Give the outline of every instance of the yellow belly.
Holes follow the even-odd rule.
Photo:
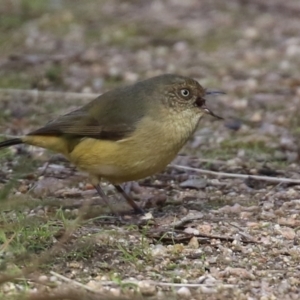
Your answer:
[[[186,142],[195,129],[199,119],[198,115],[193,119],[184,117],[181,119],[177,118],[177,123],[174,118],[165,116],[164,125],[160,122],[154,121],[150,119],[144,118],[132,136],[126,139],[118,141],[107,141],[88,138],[82,140],[70,154],[69,159],[80,168],[88,172],[95,177],[102,177],[113,183],[119,183],[136,180],[150,176],[165,169],[165,168],[176,156],[179,151]]]
[[[117,142],[96,140],[88,138],[83,140],[72,152],[70,156],[70,160],[81,169],[89,173],[94,176],[102,177],[116,184],[121,182],[137,180],[154,174],[163,170],[174,158],[177,152],[166,149],[163,152],[154,145],[150,148],[142,145],[138,146],[132,141]]]

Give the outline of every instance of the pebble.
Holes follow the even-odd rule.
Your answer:
[[[240,119],[234,118],[228,118],[230,119],[226,119],[225,123],[224,121],[224,126],[232,130],[237,131],[241,128],[242,124],[242,121]]]
[[[275,226],[275,230],[282,235],[285,239],[292,240],[295,238],[296,234],[294,229],[289,227],[283,226],[281,227],[280,225],[276,224]]]
[[[189,179],[185,181],[181,183],[180,182],[180,187],[184,188],[199,189],[205,188],[207,185],[207,180],[203,179]]]
[[[137,81],[139,76],[137,73],[135,73],[127,71],[128,72],[125,72],[123,76],[125,81],[129,82],[133,82],[132,83]]]
[[[159,257],[164,255],[167,251],[166,247],[162,246],[164,245],[159,244],[155,246],[152,250],[152,255],[155,257]]]
[[[240,213],[240,218],[243,219],[250,219],[253,215],[253,213],[252,212],[248,212],[244,211]]]
[[[15,284],[14,284],[10,282],[7,282],[3,284],[2,289],[4,293],[7,293],[15,290]]]
[[[248,105],[248,100],[246,99],[238,99],[240,100],[236,100],[231,103],[232,107],[238,110],[242,110],[245,109]]]
[[[261,122],[263,118],[262,114],[263,113],[258,111],[256,112],[251,116],[250,121],[257,123],[257,122]]]
[[[150,220],[154,218],[151,212],[149,212],[147,213],[141,217],[141,220]]]
[[[156,294],[156,289],[155,285],[148,281],[142,281],[138,283],[138,286],[142,295],[147,296],[152,296]]]
[[[239,214],[241,212],[242,208],[243,207],[239,204],[237,203],[232,206],[227,205],[219,209],[218,210],[219,213],[224,213],[229,214],[227,213]]]
[[[300,46],[296,45],[289,45],[286,50],[286,55],[290,58],[292,58],[300,55]]]
[[[196,237],[192,237],[188,244],[189,247],[193,249],[198,249],[199,247],[199,243],[197,238]]]
[[[208,275],[203,275],[199,277],[198,282],[201,284],[209,284],[207,285],[212,284],[210,285],[216,284],[217,281],[216,278],[215,279],[212,275],[206,274]]]
[[[121,293],[120,289],[114,288],[112,288],[111,287],[110,292],[112,295],[112,296],[116,297],[120,297]]]
[[[248,27],[250,28],[247,28],[244,30],[244,34],[245,38],[250,39],[254,39],[258,37],[259,35],[259,33],[257,29],[252,27]]]
[[[184,232],[188,234],[199,235],[200,231],[199,233],[199,230],[196,229],[191,227],[188,227],[184,229]]]
[[[203,234],[210,234],[212,229],[212,226],[209,224],[202,224],[197,226],[197,230]]]
[[[18,189],[19,192],[24,194],[25,193],[28,191],[28,185],[22,184]]]
[[[93,280],[89,281],[86,285],[90,288],[96,291],[100,291],[104,288],[103,287],[101,283],[101,281],[100,281]]]
[[[237,276],[244,279],[255,279],[255,276],[249,271],[243,268],[240,268],[226,267],[224,271],[220,272],[220,275],[223,275],[225,277],[229,277],[230,275]]]
[[[166,300],[167,299],[165,293],[160,290],[160,291],[157,292],[156,297],[157,300]]]
[[[186,287],[182,287],[178,289],[177,294],[180,298],[181,299],[189,299],[191,298],[191,294],[190,290]]]
[[[50,277],[50,281],[53,282],[54,282],[58,281],[56,275],[55,277],[54,275]]]
[[[38,280],[41,282],[45,282],[49,279],[48,278],[46,275],[43,275],[39,276]]]
[[[33,194],[38,197],[43,197],[52,194],[54,194],[57,190],[65,188],[64,187],[64,185],[61,180],[57,179],[58,178],[47,177],[45,178],[41,178],[37,183],[33,190]]]

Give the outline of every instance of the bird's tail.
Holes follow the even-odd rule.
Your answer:
[[[2,142],[0,142],[0,148],[8,147],[13,145],[22,144],[23,142],[21,138],[12,138],[14,139],[9,139]]]

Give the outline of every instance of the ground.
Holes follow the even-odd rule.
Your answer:
[[[148,214],[145,219],[131,214],[123,200],[116,195],[112,187],[103,183],[115,210],[122,214],[122,223],[103,205],[88,206],[89,200],[98,198],[85,176],[60,156],[41,149],[21,145],[0,151],[0,202],[1,299],[111,299],[214,299],[300,299],[300,254],[300,178],[299,171],[300,41],[300,0],[230,0],[168,0],[164,1],[108,0],[67,1],[3,0],[0,11],[0,128],[3,136],[24,134],[57,116],[86,103],[95,96],[115,87],[163,73],[175,73],[196,78],[206,89],[223,91],[227,94],[207,97],[208,106],[217,114],[223,117],[222,121],[207,116],[201,122],[198,129],[173,163],[162,173],[127,186],[129,192]],[[204,174],[203,169],[219,173]],[[194,168],[180,169],[177,165]],[[240,175],[263,176],[258,178]]]

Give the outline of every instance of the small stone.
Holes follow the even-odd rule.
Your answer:
[[[250,39],[254,39],[258,37],[259,33],[257,29],[252,27],[250,27],[244,30],[244,34],[245,38]]]
[[[293,228],[282,226],[284,227],[279,228],[279,230],[278,230],[281,235],[285,238],[289,240],[293,240],[295,238],[296,234],[294,229]]]
[[[243,109],[247,108],[248,104],[248,100],[246,99],[238,99],[240,100],[236,100],[231,103],[232,107],[239,110],[243,110]]]
[[[241,278],[248,279],[252,279],[252,281],[255,277],[251,272],[243,268],[240,268],[226,267],[224,271],[220,272],[220,275],[223,275],[225,277],[229,277],[231,275],[235,276],[239,276]]]
[[[75,269],[73,268],[78,269],[82,268],[82,264],[78,262],[74,261],[73,261],[69,263],[68,266],[69,267]]]
[[[241,212],[242,208],[240,204],[237,203],[235,204],[231,207],[231,212],[237,214],[239,214]]]
[[[7,282],[6,283],[2,285],[2,289],[4,293],[6,293],[11,292],[15,290],[15,285],[13,283]]]
[[[250,121],[251,121],[256,123],[261,122],[263,117],[261,112],[256,112],[251,116]]]
[[[58,190],[64,188],[64,185],[61,180],[57,179],[58,178],[47,177],[45,178],[41,178],[37,183],[33,190],[34,195],[38,197],[42,197],[53,194]]]
[[[102,283],[101,285],[101,281],[91,280],[86,284],[89,288],[90,288],[96,291],[101,291],[103,288]]]
[[[199,189],[205,188],[207,185],[207,181],[204,179],[189,179],[185,181],[181,183],[180,182],[180,187],[184,188]]]
[[[163,256],[166,252],[167,251],[166,247],[162,246],[164,245],[159,244],[155,246],[152,250],[152,255],[156,257]]]
[[[39,276],[38,280],[41,282],[45,282],[49,279],[48,278],[46,275],[43,275]]]
[[[191,298],[191,294],[190,290],[186,287],[182,287],[178,289],[177,294],[180,298],[181,299],[189,299]]]
[[[164,292],[160,290],[159,290],[156,295],[157,300],[166,300],[167,298]]]
[[[188,244],[189,247],[193,249],[198,249],[199,247],[199,243],[197,238],[196,237],[192,237]]]
[[[123,76],[125,81],[130,82],[134,82],[138,80],[138,76],[139,77],[137,73],[130,72],[128,71],[129,72],[125,72]]]
[[[25,193],[28,191],[28,186],[24,184],[22,184],[18,189],[19,192],[24,194]]]
[[[197,230],[203,234],[210,234],[212,229],[212,226],[209,224],[202,224],[197,226]]]
[[[71,212],[73,216],[78,216],[79,214],[79,209],[75,208],[77,209],[73,209]]]
[[[293,45],[288,46],[286,50],[286,54],[288,57],[292,57],[299,56],[300,54],[300,46],[296,45],[293,44]]]
[[[249,219],[253,216],[253,212],[248,212],[244,211],[240,213],[240,218],[243,219]]]
[[[208,274],[206,275],[202,275],[204,276],[199,277],[198,281],[200,284],[204,284],[211,285],[216,284],[217,280],[212,275]]]
[[[241,212],[242,208],[240,204],[237,203],[232,206],[227,205],[219,209],[218,210],[219,213],[223,213],[230,214],[228,213],[239,214]]]
[[[93,185],[89,183],[87,183],[84,188],[86,190],[94,190],[95,189]]]
[[[143,217],[142,215],[141,220],[149,220],[154,219],[154,218],[151,212],[146,213]]]
[[[120,297],[121,293],[120,289],[114,288],[112,288],[111,287],[110,292],[112,295],[112,296],[116,297]]]
[[[68,189],[58,190],[54,193],[55,195],[64,197],[69,198],[77,198],[82,197],[82,195],[81,191],[78,190],[74,188],[70,189]]]
[[[246,86],[248,90],[253,91],[257,89],[258,84],[257,80],[253,78],[249,78],[246,82]]]
[[[199,235],[200,231],[199,233],[199,230],[196,229],[191,227],[188,227],[184,229],[184,232],[188,234]]]
[[[154,296],[152,295],[156,294],[156,289],[155,285],[148,281],[142,281],[138,283],[138,286],[142,295],[147,296]]]
[[[176,42],[173,47],[176,52],[180,52],[180,53],[184,52],[188,49],[188,45],[187,43],[183,41],[178,41],[180,42]]]
[[[57,282],[57,277],[53,275],[53,276],[50,277],[50,281],[53,282]]]
[[[234,118],[229,118],[224,122],[224,126],[232,130],[237,131],[241,128],[242,124],[242,121],[240,119]]]

